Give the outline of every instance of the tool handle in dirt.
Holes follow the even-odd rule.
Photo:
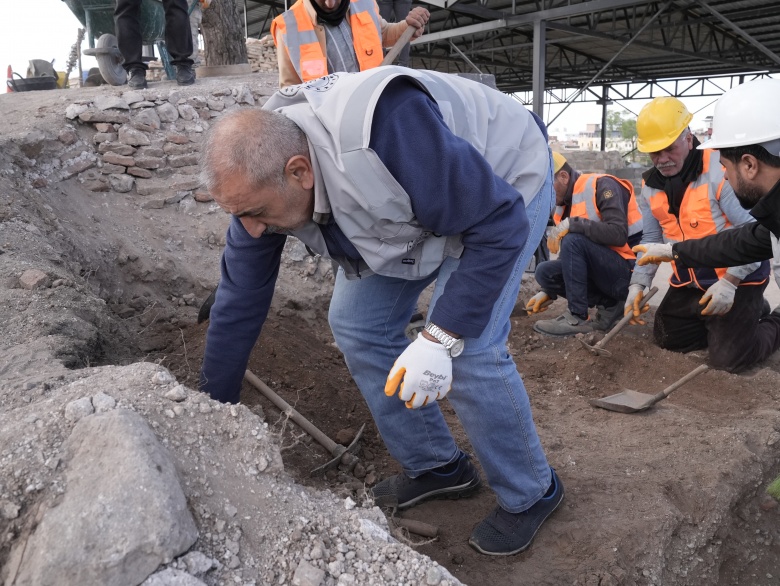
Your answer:
[[[410,25],[408,27],[397,41],[392,47],[382,61],[380,65],[390,65],[400,53],[404,47],[408,44],[415,33],[417,29]]]
[[[670,385],[665,389],[657,394],[653,398],[653,403],[661,400],[665,398],[670,394],[681,386],[705,371],[708,370],[708,365],[703,364]]]
[[[253,385],[278,408],[290,417],[290,419],[310,435],[332,454],[339,446],[299,413],[261,380],[249,370],[245,371],[245,379]]]
[[[595,345],[595,348],[600,349],[628,323],[633,316],[633,312],[628,312],[612,329],[611,331],[607,333],[603,339]],[[643,307],[658,291],[658,287],[652,287],[642,299],[639,306]]]

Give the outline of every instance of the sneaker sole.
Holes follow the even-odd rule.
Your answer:
[[[528,542],[523,546],[515,550],[507,552],[493,552],[484,550],[475,542],[470,538],[468,544],[481,554],[493,556],[505,556],[514,555],[526,551],[532,544],[536,534],[549,517],[554,513],[563,501],[565,497],[565,492],[561,497],[561,498],[555,506],[542,520],[539,524]]]
[[[450,487],[427,493],[397,506],[397,510],[405,510],[417,505],[427,500],[440,499],[446,499],[455,500],[469,497],[475,493],[481,486],[481,478],[477,476],[475,479],[466,484],[454,487]],[[475,484],[472,483],[476,480]]]

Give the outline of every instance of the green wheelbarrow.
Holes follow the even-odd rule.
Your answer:
[[[118,48],[113,17],[115,5],[115,0],[63,0],[86,29],[89,48],[82,52],[86,55],[95,56],[102,78],[111,85],[121,85],[127,82],[127,74],[122,66],[123,58]],[[145,47],[156,46],[168,79],[175,79],[175,74],[170,55],[165,47],[165,16],[161,0],[142,0],[139,19],[141,28],[142,43]],[[154,59],[153,54],[143,58],[150,61]]]

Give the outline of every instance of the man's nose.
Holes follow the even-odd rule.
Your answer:
[[[331,10],[335,8],[337,5],[337,0],[325,0],[325,4],[327,9]]]
[[[240,218],[240,220],[247,233],[254,238],[259,238],[267,228],[267,225],[255,218],[249,217]]]

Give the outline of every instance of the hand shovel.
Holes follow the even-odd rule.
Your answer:
[[[662,391],[654,395],[627,389],[619,393],[604,398],[596,399],[590,399],[589,403],[594,406],[613,411],[624,413],[634,413],[646,410],[665,398],[675,390],[708,369],[708,365],[701,365],[672,384]]]
[[[591,354],[596,355],[611,356],[611,352],[602,347],[617,334],[630,320],[633,316],[633,312],[628,312],[599,342],[594,345],[587,344],[584,339],[580,339],[580,342],[584,348],[588,350]],[[659,289],[656,287],[652,287],[639,303],[642,308]]]

